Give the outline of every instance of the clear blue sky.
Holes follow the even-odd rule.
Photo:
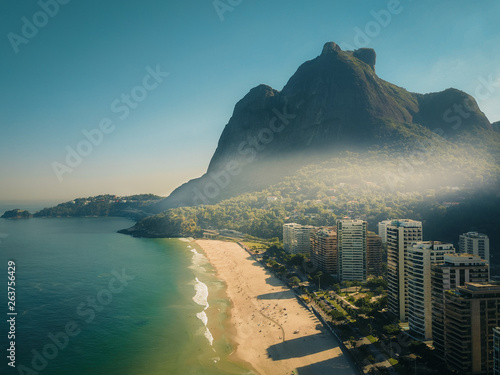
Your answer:
[[[230,117],[235,103],[257,84],[265,83],[280,91],[301,63],[317,56],[325,42],[334,41],[342,46],[371,47],[377,51],[377,72],[380,77],[412,91],[424,93],[455,87],[474,95],[490,121],[500,121],[500,27],[498,21],[500,2],[492,0],[479,2],[458,0],[430,1],[393,0],[387,1],[219,0],[219,14],[212,0],[149,0],[145,1],[103,0],[65,0],[55,9],[52,0],[40,1],[51,5],[44,11],[37,1],[3,0],[0,5],[0,200],[23,199],[57,199],[62,201],[77,197],[108,193],[124,195],[150,192],[165,196],[180,184],[203,173],[216,147],[219,136]],[[112,120],[102,138],[71,172],[63,171],[60,180],[54,171],[54,162],[66,165],[67,147],[74,149],[87,138],[81,132],[97,129],[103,119]],[[491,92],[480,91],[481,99],[475,93],[481,82],[490,78],[497,84]],[[135,88],[135,97],[144,101],[130,102],[129,113],[123,109],[122,94],[130,94]],[[143,83],[148,67],[169,73],[167,77],[152,78]],[[359,39],[357,30],[369,31],[368,39]],[[384,17],[378,20],[374,14],[383,10]],[[392,10],[390,21],[387,16],[388,7]]]

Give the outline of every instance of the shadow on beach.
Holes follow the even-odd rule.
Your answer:
[[[292,339],[284,341],[284,342],[272,345],[267,350],[268,356],[276,361],[285,359],[305,357],[337,347],[339,345],[333,345],[333,341],[324,333],[317,333],[312,335]]]
[[[293,294],[288,290],[284,291],[262,294],[258,296],[257,295],[257,299],[262,300],[276,300],[293,299],[295,298]]]
[[[340,354],[338,357],[315,363],[305,366],[298,368],[297,369],[299,375],[327,375],[331,374],[340,375],[358,375],[355,371],[354,373],[350,366],[346,364],[345,358],[343,358],[343,354]]]
[[[272,271],[263,266],[260,262],[255,260],[252,256],[245,258],[248,260],[252,261],[252,265],[255,266],[262,268],[267,276],[270,276],[266,279],[266,283],[272,286],[282,287],[286,287],[285,283],[278,278]]]
[[[285,287],[285,286],[282,281],[281,282],[278,278],[268,271],[266,271],[266,275],[267,275],[271,276],[265,279],[266,283],[272,286],[277,287]]]

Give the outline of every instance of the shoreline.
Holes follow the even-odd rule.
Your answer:
[[[212,240],[197,240],[193,242],[201,248],[216,271],[216,277],[225,283],[226,294],[231,304],[229,313],[228,332],[236,347],[231,357],[238,362],[243,361],[248,364],[259,374],[289,374],[312,375],[330,373],[334,368],[336,374],[358,374],[357,370],[351,368],[339,345],[316,317],[296,300],[295,293],[253,259],[250,255],[236,243]]]

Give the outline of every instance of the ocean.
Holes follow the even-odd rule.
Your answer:
[[[0,219],[0,281],[0,312],[3,316],[0,326],[1,374],[58,375],[97,375],[222,374],[253,374],[247,365],[234,361],[230,355],[234,349],[228,320],[230,304],[224,292],[224,283],[216,278],[214,270],[198,247],[187,239],[150,239],[136,238],[116,233],[117,230],[131,226],[134,222],[123,218],[36,218],[24,220],[12,220]],[[8,315],[8,289],[8,261],[15,262],[15,315]],[[15,342],[15,368],[8,365],[13,360],[8,358],[11,340]],[[15,339],[8,339],[13,327]]]

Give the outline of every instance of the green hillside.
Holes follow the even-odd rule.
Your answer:
[[[350,153],[299,169],[296,174],[267,189],[224,200],[217,204],[170,209],[157,215],[145,218],[124,233],[149,237],[199,236],[202,229],[231,229],[262,238],[282,237],[282,224],[289,222],[316,225],[333,225],[336,219],[345,216],[367,220],[372,231],[378,222],[390,218],[411,218],[424,221],[424,238],[454,242],[463,231],[478,230],[489,234],[494,245],[498,236],[495,225],[499,222],[500,199],[496,194],[500,173],[500,169],[493,158],[482,148],[467,152],[458,146],[440,142],[410,153],[391,154],[383,150],[365,153]]]

